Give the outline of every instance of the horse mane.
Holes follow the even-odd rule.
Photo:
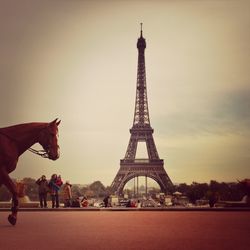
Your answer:
[[[10,126],[6,127],[0,128],[0,132],[4,132],[2,133],[9,135],[10,132],[11,134],[11,135],[15,136],[15,134],[18,134],[21,130],[23,134],[24,133],[27,131],[30,131],[31,127],[32,128],[36,130],[39,130],[46,127],[50,123],[38,122],[30,122],[32,123],[27,123],[15,125]]]

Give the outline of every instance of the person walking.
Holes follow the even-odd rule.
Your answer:
[[[47,208],[47,198],[48,186],[48,182],[45,175],[42,175],[36,182],[37,185],[39,185],[38,191],[39,195],[40,205],[41,208]]]
[[[72,195],[71,186],[72,186],[69,181],[66,181],[65,185],[63,187],[63,192],[64,206],[67,207],[71,207]]]
[[[51,177],[50,182],[49,180],[49,185],[50,191],[52,202],[52,208],[57,207],[55,208],[59,208],[59,194],[60,186],[57,184],[59,184],[57,175],[55,174],[54,173]]]

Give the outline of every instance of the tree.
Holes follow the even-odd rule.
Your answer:
[[[182,193],[182,194],[186,195],[190,190],[190,185],[187,185],[186,183],[182,183],[180,184],[176,186],[175,185],[175,190]]]
[[[100,197],[104,197],[106,194],[106,189],[104,185],[99,181],[96,181],[94,182],[93,183],[89,185],[89,189],[92,191],[93,191],[94,198],[95,197],[99,198]]]
[[[187,195],[189,199],[192,203],[195,203],[195,201],[200,199],[204,198],[206,193],[208,190],[208,185],[207,183],[203,183],[199,184],[200,183],[193,182],[190,187],[189,192],[188,190]]]
[[[80,188],[79,185],[72,185],[71,189],[72,195],[73,197],[77,197],[82,196],[82,193]]]
[[[38,185],[36,184],[36,180],[32,178],[23,178],[22,182],[25,184],[25,189],[24,194],[28,196],[30,199],[31,200],[38,200]]]

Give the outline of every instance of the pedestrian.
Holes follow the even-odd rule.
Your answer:
[[[71,186],[72,188],[72,186],[69,181],[66,181],[65,185],[63,187],[63,195],[64,203],[64,207],[71,207],[72,195]]]
[[[40,205],[41,208],[47,208],[47,198],[48,186],[48,182],[45,175],[42,175],[36,182],[37,185],[39,185],[38,191],[39,195]]]
[[[80,199],[78,196],[76,199],[72,199],[72,203],[71,206],[74,207],[80,207]]]
[[[137,204],[137,208],[141,208],[141,203],[139,199],[138,198]]]
[[[57,175],[55,174],[54,173],[51,177],[50,182],[49,180],[49,185],[50,191],[52,202],[52,208],[57,207],[55,208],[59,208],[59,193],[60,187],[61,186],[57,185]]]
[[[131,207],[132,205],[131,200],[129,199],[126,205],[126,207]]]
[[[86,196],[84,196],[81,201],[82,208],[83,207],[87,207],[88,205],[88,201]]]
[[[107,196],[103,199],[104,205],[106,207],[108,207],[109,201],[109,195]]]
[[[57,184],[60,188],[63,184],[63,182],[61,178],[61,175],[58,175],[56,181],[56,186]]]

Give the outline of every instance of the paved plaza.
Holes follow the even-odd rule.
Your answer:
[[[54,250],[64,249],[77,250],[83,249],[90,250],[106,250],[115,249],[122,250],[124,249],[135,250],[188,249],[192,250],[199,249],[223,250],[238,249],[236,250],[250,249],[250,211],[237,212],[191,211],[92,211],[87,211],[43,212],[34,211],[32,212],[20,212],[16,226],[9,225],[6,218],[9,212],[0,212],[0,236],[1,234],[0,247],[1,250],[39,250],[43,249]]]

